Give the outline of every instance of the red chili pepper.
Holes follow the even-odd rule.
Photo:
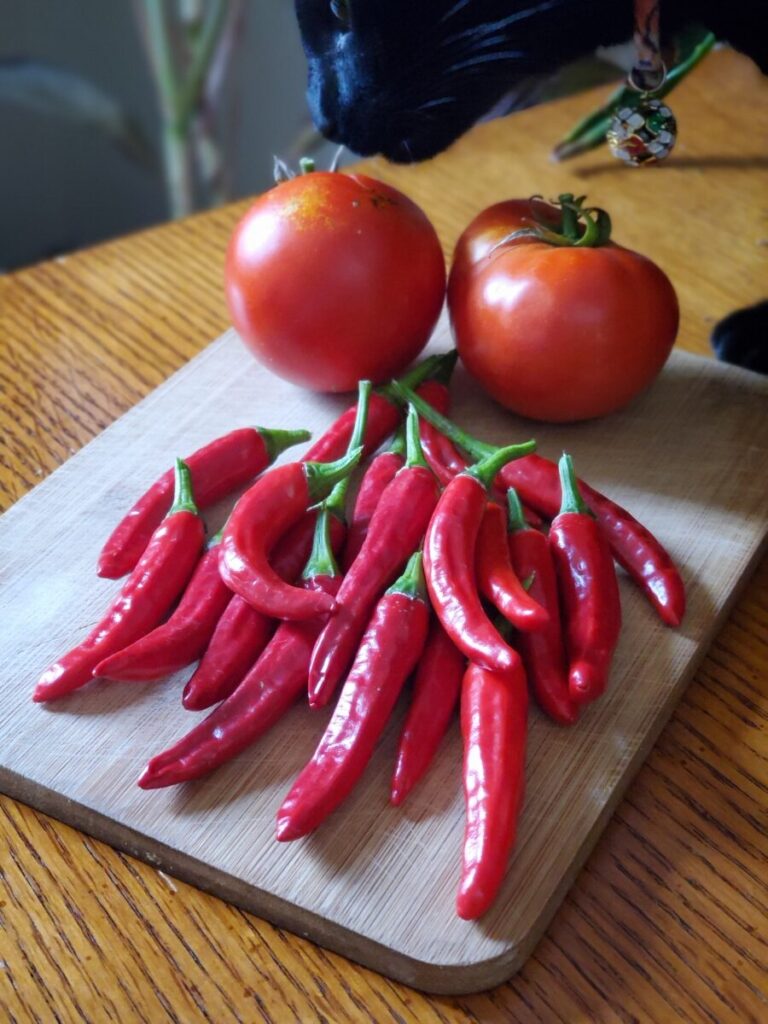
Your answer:
[[[274,630],[274,621],[252,607],[238,595],[234,595],[197,670],[184,688],[182,702],[188,710],[202,710],[228,697],[240,682],[264,649]],[[282,536],[269,556],[272,568],[278,577],[290,584],[294,583],[317,541],[318,515],[314,512],[307,512]],[[346,532],[344,508],[349,478],[345,477],[334,488],[330,496],[324,503],[332,550],[337,552],[344,543]],[[350,441],[350,451],[358,448],[366,429],[371,389],[370,381],[360,381],[355,421]],[[311,592],[322,591],[333,598],[337,587],[330,593],[321,587],[304,587]]]
[[[364,455],[369,455],[379,447],[387,437],[395,431],[401,419],[401,408],[391,386],[387,385],[374,391],[370,398],[367,424],[364,436]],[[339,458],[346,450],[353,431],[356,414],[356,406],[352,406],[339,417],[312,446],[303,458],[309,461],[325,462]],[[401,378],[401,382],[411,387],[415,387],[426,379],[436,375],[441,377],[450,376],[457,359],[456,349],[447,353],[430,356]]]
[[[197,660],[206,648],[221,616],[230,601],[232,594],[221,579],[218,566],[220,536],[216,536],[199,561],[179,604],[168,620],[144,636],[101,661],[94,670],[93,675],[128,681],[145,681],[158,679],[173,673]]]
[[[601,527],[589,511],[580,494],[570,456],[564,453],[559,468],[563,496],[560,512],[551,525],[549,536],[563,602],[569,665],[569,691],[574,702],[585,703],[594,700],[604,692],[621,626],[621,609],[618,585],[612,556]]]
[[[450,441],[426,420],[422,418],[419,423],[420,438],[425,458],[442,487],[447,485],[451,479],[466,468],[467,462]],[[433,408],[445,416],[448,412],[450,405],[450,395],[446,384],[437,380],[429,380],[416,389],[416,393]]]
[[[405,466],[396,475],[383,494],[372,519],[363,546],[344,579],[336,599],[336,611],[319,636],[312,658],[309,677],[309,703],[317,708],[326,704],[350,665],[374,605],[384,589],[394,580],[411,553],[420,543],[438,497],[438,484],[424,461],[418,437],[418,418],[409,411],[407,423],[407,457]]]
[[[544,534],[527,526],[518,497],[513,488],[508,493],[510,532],[508,536],[509,555],[519,579],[531,579],[529,593],[549,614],[548,621],[540,631],[518,635],[516,643],[539,706],[554,720],[565,725],[573,724],[578,719],[578,707],[569,694],[566,654],[561,624],[556,574],[548,541]]]
[[[363,477],[357,494],[353,511],[350,521],[342,562],[343,571],[347,572],[359,554],[369,530],[371,519],[385,490],[404,465],[404,441],[399,434],[391,448],[377,456],[370,464]]]
[[[193,499],[189,469],[181,460],[177,460],[175,474],[176,483],[174,501],[166,517],[153,535],[137,566],[104,617],[85,639],[42,674],[32,698],[39,702],[55,699],[78,689],[91,679],[93,670],[105,657],[135,641],[157,625],[165,616],[186,585],[196,565],[204,539],[204,528]]]
[[[583,482],[579,481],[584,500],[603,527],[614,557],[641,589],[664,622],[671,626],[679,626],[684,616],[686,600],[684,583],[671,558],[659,541],[626,510]],[[535,453],[507,465],[501,471],[497,482],[505,491],[509,486],[517,489],[523,502],[549,519],[557,514],[560,501],[559,477],[556,465]],[[481,456],[486,446],[470,437],[454,424],[431,409],[417,404],[420,414],[449,438],[474,455]],[[392,388],[402,397],[408,398],[408,393],[395,382]]]
[[[680,625],[685,613],[686,597],[684,583],[670,556],[656,537],[627,511],[582,481],[578,482],[585,502],[600,522],[615,559],[642,590],[665,624],[675,627]],[[558,513],[560,492],[557,465],[537,455],[531,455],[504,469],[500,476],[505,486],[514,486],[525,501],[549,518]]]
[[[549,619],[549,613],[524,588],[510,561],[507,539],[506,516],[501,507],[491,502],[486,505],[478,534],[475,558],[476,575],[480,594],[495,606],[509,623],[524,632],[533,632],[545,627]]]
[[[531,450],[533,442],[500,449],[488,448],[487,457],[453,479],[443,492],[428,526],[424,546],[424,557],[427,585],[434,609],[445,630],[456,646],[471,660],[492,671],[510,671],[519,659],[517,653],[507,645],[486,615],[478,595],[475,565],[476,542],[487,502],[487,490],[502,464]]]
[[[231,599],[221,618],[196,670],[187,683],[182,696],[182,704],[189,710],[204,710],[228,697],[236,688],[264,649],[275,629],[275,621],[253,609],[244,599],[230,592]],[[291,583],[296,581],[310,554],[317,516],[312,511],[282,537],[270,557],[271,564],[278,576]],[[331,517],[331,543],[334,551],[338,551],[344,539],[344,527],[337,518]]]
[[[466,807],[466,820],[461,881],[456,903],[458,916],[468,920],[479,918],[490,908],[504,879],[510,854],[515,842],[519,815],[523,799],[528,697],[523,669],[519,662],[509,673],[492,673],[476,665],[470,665],[463,677],[461,699],[461,725],[464,744],[463,776]]]
[[[392,781],[390,799],[393,805],[399,805],[427,771],[446,731],[458,702],[465,665],[465,659],[444,631],[437,618],[433,618],[424,650],[415,674],[412,700],[400,738]]]
[[[301,518],[309,506],[327,494],[338,481],[350,473],[359,461],[363,448],[358,449],[333,463],[292,463],[277,468],[262,476],[241,498],[232,513],[224,530],[221,547],[220,566],[221,574],[228,586],[263,614],[277,618],[292,619],[312,618],[333,611],[335,604],[331,596],[319,591],[308,591],[295,587],[281,579],[270,565],[269,552],[279,537]]]
[[[201,723],[170,748],[151,759],[137,783],[144,789],[160,788],[201,777],[230,760],[270,729],[289,709],[306,687],[311,651],[324,619],[282,622],[256,662],[233,693]],[[341,581],[331,548],[330,531],[331,515],[326,508],[318,516],[313,551],[302,582],[302,587],[334,596]]]
[[[429,619],[420,554],[416,553],[409,561],[404,573],[379,601],[361,642],[355,661],[342,689],[336,709],[312,759],[300,773],[278,812],[277,821],[277,840],[293,841],[317,828],[351,791],[364,771],[406,680],[418,661],[426,640]]]
[[[242,428],[226,434],[193,453],[186,461],[192,476],[192,484],[198,508],[204,509],[237,490],[261,472],[285,449],[310,438],[308,431],[271,430],[264,428]],[[100,577],[114,579],[122,577],[136,566],[154,531],[161,523],[171,504],[174,486],[174,472],[172,468],[162,475],[142,496],[117,526],[104,545],[99,559],[97,572]]]

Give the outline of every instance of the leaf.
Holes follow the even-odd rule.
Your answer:
[[[81,129],[99,132],[117,147],[126,157],[148,169],[157,170],[158,162],[154,150],[141,128],[124,110],[118,101],[108,93],[78,74],[51,64],[27,58],[0,58],[0,104],[11,104],[36,114],[68,122]]]

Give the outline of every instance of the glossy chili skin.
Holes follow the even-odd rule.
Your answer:
[[[620,632],[621,612],[618,585],[612,556],[600,524],[592,516],[574,512],[558,514],[551,524],[549,540],[555,563],[563,610],[569,670],[569,694],[578,705],[591,702],[600,696],[606,688],[611,663]]]
[[[180,602],[167,621],[133,643],[100,662],[94,670],[94,676],[102,676],[125,681],[147,681],[161,678],[175,672],[197,660],[206,648],[221,616],[232,598],[232,594],[220,578],[218,564],[219,552],[217,543],[203,554],[185,590]]]
[[[441,485],[446,486],[451,479],[466,468],[467,462],[455,446],[431,424],[422,418],[419,423],[420,438],[423,452],[427,462]],[[439,381],[432,380],[424,382],[415,392],[444,416],[448,413],[450,406],[450,395],[446,385]]]
[[[220,560],[220,571],[226,584],[258,611],[267,616],[285,619],[309,619],[332,612],[336,604],[328,593],[298,588],[280,578],[270,564],[270,551],[281,535],[298,522],[315,499],[309,484],[305,463],[292,463],[274,469],[260,478],[242,497],[233,511],[223,532]]]
[[[511,563],[507,541],[506,518],[504,509],[490,501],[485,508],[477,539],[475,558],[477,582],[480,594],[495,606],[510,624],[525,632],[535,632],[545,627],[549,619],[549,614],[523,586],[519,577]]]
[[[318,638],[312,657],[309,678],[309,700],[311,706],[318,707],[326,704],[350,665],[375,603],[387,586],[392,583],[415,548],[419,545],[438,499],[438,485],[430,470],[418,465],[401,469],[384,492],[374,513],[362,548],[347,573],[336,598],[336,609]]]
[[[278,841],[289,841],[300,838],[317,828],[347,797],[361,776],[387,723],[403,685],[419,659],[427,636],[429,614],[423,596],[388,592],[379,601],[362,639],[352,667],[342,689],[331,720],[312,758],[299,775],[278,812],[276,833]]]
[[[187,506],[170,512],[151,536],[150,541],[138,563],[104,617],[84,640],[55,663],[42,675],[33,694],[33,701],[42,702],[61,697],[79,688],[91,679],[94,668],[109,655],[131,644],[160,623],[184,589],[194,570],[204,541],[204,526],[199,516]]]
[[[265,438],[270,434],[251,427],[234,430],[192,453],[186,461],[192,476],[192,485],[197,506],[201,509],[208,507],[242,487],[268,466],[274,456]],[[98,575],[105,578],[117,579],[128,573],[136,566],[154,531],[160,524],[171,506],[174,488],[174,471],[170,468],[142,496],[116,527],[104,545],[98,563]]]
[[[528,695],[523,667],[518,663],[510,673],[493,673],[470,663],[463,678],[461,693],[461,728],[464,747],[463,776],[466,810],[466,818],[461,879],[456,904],[458,916],[466,920],[478,919],[491,907],[502,884],[516,837],[518,820],[523,801],[528,707]]]
[[[201,777],[229,761],[266,732],[285,714],[305,690],[312,647],[323,620],[281,623],[256,662],[237,687],[210,715],[170,748],[152,758],[139,779],[138,785],[145,789],[165,787]],[[340,577],[317,576],[303,583],[303,587],[333,595],[340,584]]]
[[[413,696],[399,741],[389,798],[393,805],[400,805],[427,771],[446,732],[458,702],[466,660],[446,634],[437,618],[433,616],[424,650],[417,667],[413,683]]]
[[[514,529],[508,536],[509,554],[514,568],[520,579],[532,579],[528,594],[549,612],[548,622],[539,631],[519,634],[515,641],[538,704],[549,717],[563,725],[573,724],[578,719],[578,707],[569,694],[567,662],[560,615],[557,581],[551,550],[546,536],[533,528]]]
[[[455,645],[466,657],[491,671],[511,671],[519,660],[518,654],[507,645],[484,612],[478,592],[475,565],[475,552],[477,539],[487,503],[487,493],[482,483],[467,473],[462,473],[451,481],[442,494],[429,524],[424,544],[424,561],[427,584],[433,607],[444,629]]]
[[[686,603],[685,585],[670,556],[658,540],[627,511],[596,490],[579,480],[580,490],[586,503],[599,520],[615,559],[641,588],[663,621],[670,626],[679,626],[684,616]],[[514,487],[524,501],[549,519],[557,514],[560,502],[560,492],[557,465],[535,453],[508,464],[501,472],[498,478],[505,487]]]
[[[369,530],[371,519],[385,490],[404,465],[404,456],[398,452],[386,451],[375,457],[366,470],[357,493],[353,510],[350,520],[342,561],[342,569],[347,572],[359,554]]]
[[[270,618],[257,611],[239,596],[232,594],[231,600],[219,621],[207,648],[196,670],[187,683],[183,692],[182,703],[189,710],[204,710],[227,698],[242,681],[273,635],[276,623]],[[281,538],[270,555],[270,562],[277,575],[291,584],[296,581],[310,554],[317,513],[311,512],[305,514],[299,522]],[[330,522],[332,550],[337,553],[344,541],[345,532],[344,525],[334,517]],[[333,596],[335,590],[325,590]]]

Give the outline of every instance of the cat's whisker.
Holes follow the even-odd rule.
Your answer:
[[[442,45],[449,45],[467,38],[471,39],[476,36],[482,38],[483,34],[487,34],[504,29],[520,21],[527,20],[555,7],[561,6],[565,0],[542,0],[542,2],[511,14],[495,21],[472,26],[445,39]]]
[[[481,54],[456,63],[452,65],[448,68],[446,73],[450,74],[483,64],[499,61],[505,61],[518,60],[524,56],[524,51],[511,50],[488,54]]]
[[[472,1],[470,0],[459,0],[439,19],[439,23],[444,23],[461,11]]]
[[[414,109],[419,112],[427,110],[434,107],[457,103],[457,98],[453,96],[446,96],[435,99],[433,99],[419,105],[419,106]]]

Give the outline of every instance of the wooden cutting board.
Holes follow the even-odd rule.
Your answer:
[[[185,673],[156,684],[97,683],[51,706],[33,705],[29,696],[39,673],[88,631],[119,586],[94,577],[99,548],[120,515],[173,458],[236,426],[252,423],[323,430],[346,402],[308,394],[264,373],[230,332],[216,342],[10,509],[0,521],[0,659],[5,697],[0,715],[0,790],[118,847],[392,977],[433,992],[462,993],[493,986],[512,975],[533,948],[663,725],[764,544],[768,519],[768,380],[677,352],[652,390],[624,413],[605,421],[567,427],[533,427],[492,406],[458,368],[455,381],[455,416],[484,439],[506,443],[536,434],[543,455],[571,450],[580,473],[633,512],[662,538],[681,567],[688,585],[689,611],[680,631],[665,629],[629,581],[621,581],[625,623],[608,694],[572,729],[558,728],[533,711],[529,741],[527,792],[519,839],[499,902],[480,923],[462,922],[453,912],[463,825],[458,728],[452,728],[428,777],[399,811],[387,806],[387,793],[402,705],[356,793],[316,835],[290,845],[273,840],[274,814],[291,781],[313,750],[328,715],[298,707],[262,741],[210,778],[175,790],[141,792],[134,782],[148,758],[177,738],[196,721],[178,702]],[[441,324],[430,348],[443,351],[450,342]],[[207,517],[213,529],[225,511],[220,508]]]

